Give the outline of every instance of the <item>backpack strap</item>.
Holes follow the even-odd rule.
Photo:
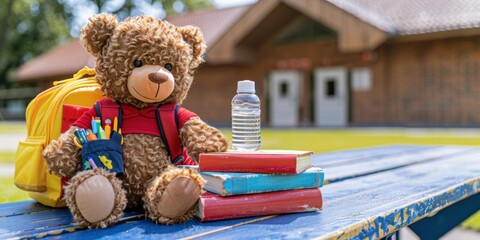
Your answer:
[[[101,100],[96,102],[94,105],[96,112],[97,116],[101,119],[101,123],[103,127],[105,123],[105,120],[110,119],[111,123],[113,124],[115,116],[118,120],[118,128],[120,129],[122,125],[122,121],[123,113],[121,106],[117,103],[113,101],[110,99],[103,99]]]
[[[169,104],[164,104],[157,107],[156,115],[157,125],[158,126],[161,138],[171,159],[172,164],[177,165],[185,164],[190,165],[195,165],[196,163],[187,155],[186,151],[180,141],[179,134],[179,119],[178,114],[180,107],[180,105],[173,103]],[[101,119],[103,125],[106,118],[112,120],[118,115],[118,127],[121,128],[123,112],[122,111],[121,105],[109,99],[102,99],[94,104],[97,116]]]
[[[161,105],[157,108],[156,115],[157,123],[161,136],[161,138],[171,158],[172,164],[177,165],[183,163],[184,159],[184,150],[179,137],[179,126],[178,111],[180,107],[178,104],[172,104],[165,104]]]

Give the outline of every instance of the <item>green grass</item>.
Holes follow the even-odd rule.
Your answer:
[[[443,144],[456,145],[480,145],[480,131],[462,129],[458,130],[440,129],[430,129],[426,130],[418,129],[391,129],[362,128],[358,129],[334,130],[302,129],[294,129],[278,130],[266,129],[262,131],[262,149],[287,149],[308,150],[318,153],[347,149],[392,144],[432,144],[439,145]],[[14,186],[11,178],[0,178],[0,183],[2,187],[0,191],[0,202],[8,202],[28,199],[28,195]],[[0,133],[25,131],[25,126],[20,124],[14,124],[10,126],[4,123],[0,123]],[[465,221],[463,226],[480,231],[480,212],[474,216]],[[13,161],[14,152],[0,152],[0,163],[11,162]],[[231,140],[231,132],[228,130],[221,131]]]
[[[466,228],[478,231],[480,231],[480,211],[479,211],[472,216],[462,223],[462,226]]]
[[[475,145],[480,146],[480,131],[473,132],[466,130],[455,131],[446,129],[442,130],[430,129],[432,130],[409,130],[397,129],[390,130],[370,128],[366,129],[334,130],[302,129],[280,130],[262,130],[262,149],[288,149],[309,150],[318,153],[347,149],[393,144],[431,144],[440,145],[444,144],[457,145]],[[231,140],[231,131],[222,131]]]
[[[0,178],[0,186],[2,186],[0,189],[0,203],[11,202],[25,200],[29,199],[28,194],[24,191],[20,190],[15,186],[13,182],[13,178]]]
[[[0,122],[0,133],[17,133],[26,132],[25,122]]]
[[[26,127],[25,122],[0,122],[0,134],[6,134],[17,133],[22,134],[26,132]],[[0,163],[13,163],[15,158],[15,151],[12,151],[0,150]]]
[[[0,151],[0,163],[14,163],[15,157],[15,152],[13,151]]]

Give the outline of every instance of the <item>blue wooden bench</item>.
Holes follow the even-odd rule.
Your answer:
[[[348,239],[381,238],[390,236],[402,228],[408,226],[423,239],[437,239],[480,208],[480,160],[480,148],[453,146],[416,146],[398,145],[359,149],[315,155],[313,159],[314,166],[324,167],[327,183],[322,189],[324,200],[323,211],[315,212],[257,217],[202,223],[192,220],[185,224],[169,226],[158,225],[143,217],[143,213],[127,212],[121,222],[106,229],[83,229],[73,224],[71,216],[67,209],[56,209],[45,207],[32,201],[9,203],[0,205],[0,238],[24,238],[63,237],[83,239],[102,238],[125,239],[129,238],[176,239],[180,238],[223,239],[236,239],[240,238],[257,239],[271,238],[332,239]]]

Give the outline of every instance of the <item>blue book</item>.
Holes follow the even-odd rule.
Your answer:
[[[322,169],[317,167],[312,167],[298,174],[275,174],[253,173],[239,173],[217,172],[200,172],[201,175],[206,181],[204,188],[206,190],[222,196],[226,196],[257,193],[278,191],[311,188],[318,188],[323,186],[324,178],[324,173]]]

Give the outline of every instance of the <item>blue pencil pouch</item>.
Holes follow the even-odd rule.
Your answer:
[[[110,139],[101,139],[89,141],[84,144],[82,148],[82,164],[83,170],[90,170],[97,167],[106,169],[111,172],[115,172],[119,176],[124,174],[124,168],[122,154],[122,149],[121,142],[122,136],[116,132],[112,130]]]

